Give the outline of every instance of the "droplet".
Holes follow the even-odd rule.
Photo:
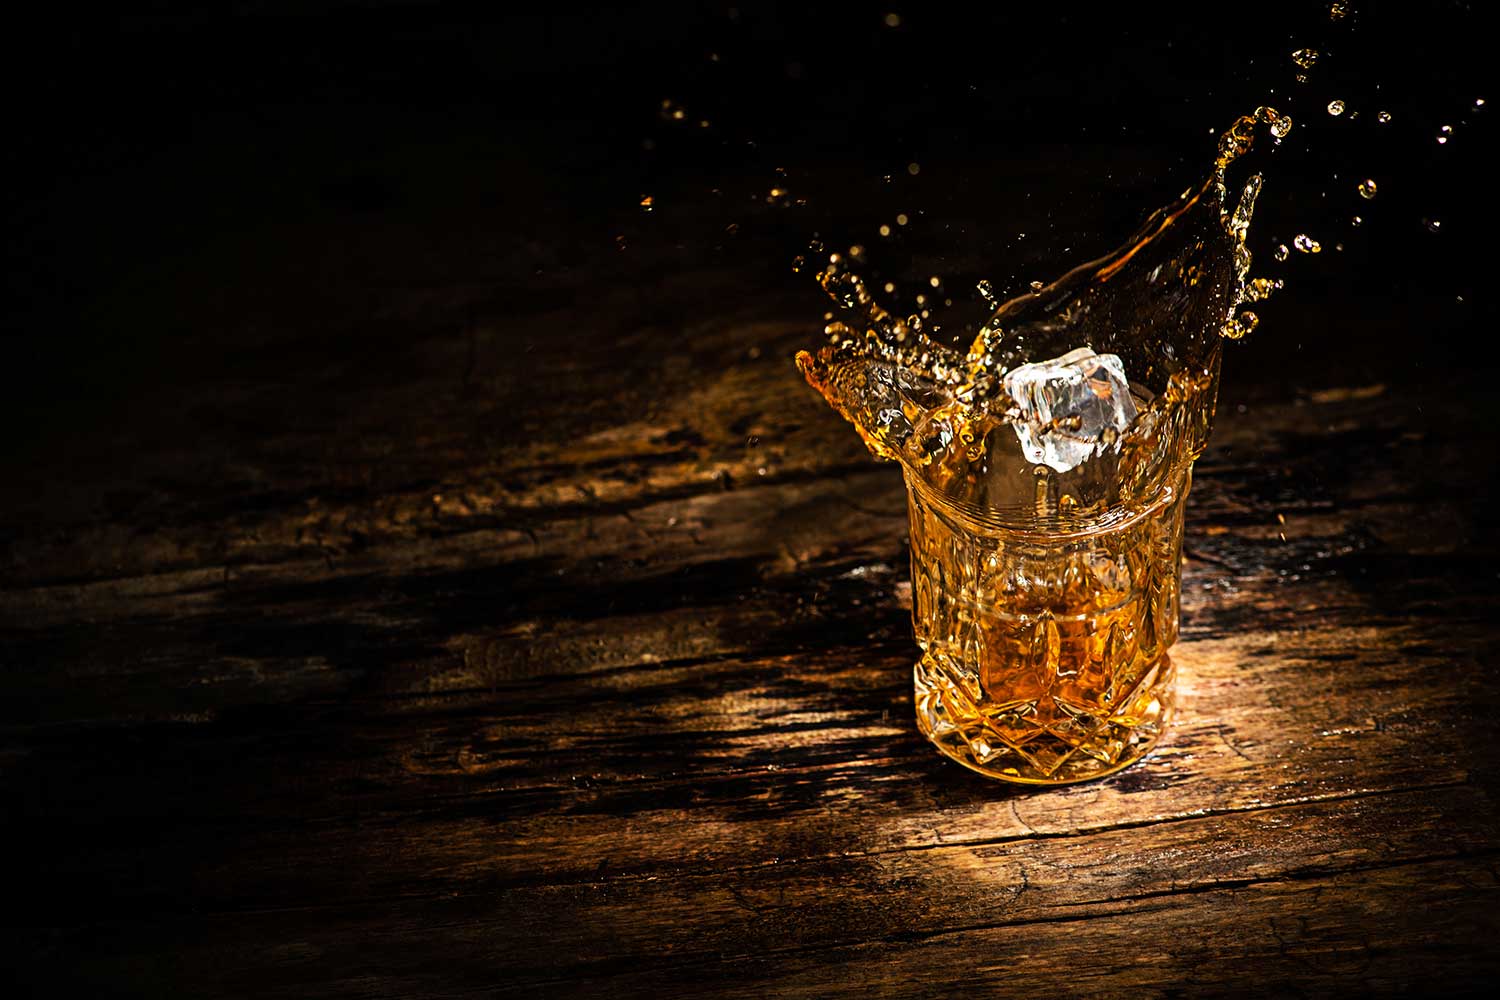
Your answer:
[[[1274,259],[1279,262],[1285,261],[1288,257],[1289,251],[1285,244],[1279,244],[1273,253]]]
[[[1357,190],[1360,196],[1367,200],[1371,200],[1377,195],[1377,183],[1372,179],[1364,179],[1359,182],[1357,186]]]
[[[1029,287],[1034,291],[1039,291],[1044,287],[1044,283],[1039,280],[1034,280],[1029,283]]]
[[[1270,122],[1270,133],[1277,139],[1284,139],[1290,132],[1293,126],[1293,121],[1291,117],[1287,115],[1279,115]]]
[[[894,283],[888,282],[883,286],[884,292],[888,294],[894,293],[895,289]]]
[[[907,171],[909,175],[914,176],[919,175],[921,168],[920,163],[912,162],[907,165]]]
[[[654,210],[654,201],[653,196],[649,194],[641,195],[639,204],[643,211],[650,212]]]
[[[937,276],[933,276],[929,278],[929,283],[931,287],[936,288],[940,287],[941,283],[941,279]]]
[[[909,221],[908,216],[903,213],[897,215],[896,218],[897,225],[902,226],[906,226]]]
[[[1306,234],[1298,234],[1293,241],[1293,246],[1300,252],[1316,254],[1321,252],[1321,244],[1316,240]]]
[[[1442,225],[1441,220],[1433,218],[1424,218],[1423,223],[1425,227],[1429,232],[1436,233],[1440,232]]]
[[[879,234],[883,237],[889,237],[892,231],[890,226],[886,224],[882,224],[879,228]]]
[[[1329,15],[1330,19],[1335,21],[1342,20],[1349,12],[1349,4],[1341,2],[1332,2],[1329,7]]]
[[[1320,53],[1316,50],[1309,48],[1302,48],[1294,51],[1291,56],[1294,62],[1303,69],[1310,69],[1318,60]]]
[[[1283,287],[1283,283],[1280,279],[1257,278],[1250,281],[1246,286],[1245,299],[1252,302],[1262,301],[1270,297],[1273,292]]]
[[[1222,335],[1229,339],[1240,339],[1255,329],[1259,321],[1258,315],[1252,311],[1246,310],[1237,317],[1231,319],[1222,329]]]
[[[1336,99],[1329,102],[1326,109],[1331,116],[1339,116],[1345,111],[1345,105],[1343,101]]]
[[[1377,119],[1380,123],[1385,124],[1392,121],[1392,116],[1390,112],[1386,111],[1380,111],[1377,115]]]
[[[1303,84],[1307,83],[1309,78],[1307,74],[1298,72],[1293,76],[1296,83]]]
[[[1474,108],[1480,108],[1484,106],[1486,102],[1484,98],[1479,97],[1474,100]]]
[[[794,273],[799,273],[806,266],[806,260],[805,256],[799,255],[793,259],[793,264],[792,269]]]
[[[892,28],[899,27],[902,22],[900,15],[896,13],[886,13],[883,19],[885,26]]]
[[[1359,227],[1363,221],[1361,216],[1356,215],[1351,218],[1351,225],[1354,227]]]

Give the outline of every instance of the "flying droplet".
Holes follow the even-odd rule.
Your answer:
[[[1309,48],[1295,50],[1291,55],[1292,60],[1304,70],[1312,68],[1318,60],[1320,53],[1316,50]]]
[[[885,26],[892,28],[899,27],[902,22],[900,15],[896,13],[887,13],[883,19]]]
[[[1392,115],[1387,111],[1380,111],[1377,116],[1377,119],[1380,123],[1385,124],[1392,121]]]
[[[1291,117],[1287,115],[1280,115],[1270,122],[1270,131],[1274,138],[1279,140],[1285,138],[1290,132],[1293,126],[1293,121]]]
[[[1306,234],[1298,234],[1293,241],[1294,247],[1300,252],[1317,254],[1321,252],[1322,248],[1320,243]]]
[[[1259,317],[1255,312],[1247,310],[1231,320],[1222,327],[1222,335],[1229,339],[1240,339],[1255,329],[1259,322]]]
[[[941,286],[941,279],[937,276],[932,276],[929,280],[930,287],[937,288]]]
[[[654,210],[654,201],[653,196],[649,194],[641,195],[639,204],[643,211],[650,212]]]
[[[1330,19],[1335,21],[1342,20],[1349,12],[1349,4],[1341,2],[1332,2],[1329,7],[1329,15]]]
[[[1274,259],[1279,262],[1285,261],[1288,257],[1289,251],[1285,244],[1279,244],[1276,248],[1273,254]]]
[[[1371,200],[1377,195],[1377,183],[1372,179],[1364,179],[1359,182],[1357,186],[1357,190],[1360,196],[1367,200]]]
[[[1361,216],[1356,215],[1351,218],[1351,225],[1354,227],[1359,227],[1363,221]]]
[[[1436,233],[1440,232],[1442,224],[1440,220],[1433,218],[1424,218],[1423,223],[1425,227],[1429,232]]]
[[[886,294],[890,294],[894,293],[895,289],[894,283],[888,282],[883,286],[883,289]]]
[[[882,237],[886,237],[890,236],[892,231],[890,226],[886,224],[882,224],[879,228],[878,232]]]
[[[1039,280],[1034,280],[1029,283],[1029,287],[1034,291],[1039,291],[1044,287],[1044,283]]]
[[[1345,105],[1343,101],[1335,99],[1329,102],[1327,106],[1328,113],[1332,116],[1339,116],[1345,111]]]
[[[920,163],[912,162],[907,165],[907,171],[909,175],[914,176],[919,175],[921,168]]]
[[[903,213],[897,215],[896,218],[897,225],[902,226],[906,226],[909,221],[909,217]]]
[[[1484,106],[1486,102],[1484,98],[1480,97],[1475,99],[1474,104],[1474,108],[1480,108]]]
[[[1257,302],[1262,301],[1270,297],[1273,292],[1283,287],[1283,283],[1280,279],[1257,278],[1250,281],[1246,286],[1245,297],[1246,301]]]

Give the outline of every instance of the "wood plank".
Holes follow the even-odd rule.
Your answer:
[[[219,916],[175,924],[105,924],[72,934],[53,946],[73,959],[69,967],[31,970],[53,982],[143,986],[204,996],[314,992],[321,996],[423,996],[565,988],[570,995],[917,995],[1002,988],[1034,993],[1091,994],[1184,987],[1228,995],[1298,986],[1380,993],[1469,984],[1500,966],[1492,952],[1465,945],[1497,930],[1495,850],[1437,860],[1421,857],[1420,835],[1397,819],[1432,820],[1436,815],[1407,796],[1359,801],[1370,813],[1321,807],[1263,811],[1230,824],[1201,819],[1142,831],[980,850],[937,849],[860,862],[773,868],[748,879],[659,879],[453,899],[397,900],[351,910],[317,908]],[[171,960],[145,964],[134,956],[159,952],[170,945]]]

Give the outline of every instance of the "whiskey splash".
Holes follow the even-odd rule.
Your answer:
[[[1244,337],[1258,322],[1248,305],[1265,299],[1280,283],[1251,277],[1246,240],[1262,177],[1245,180],[1231,207],[1226,172],[1250,148],[1261,125],[1279,140],[1292,128],[1290,119],[1264,106],[1223,133],[1209,178],[1157,212],[1120,248],[1001,304],[980,284],[994,311],[967,347],[944,344],[926,332],[921,314],[899,317],[880,304],[847,258],[834,254],[818,279],[846,316],[829,325],[830,347],[796,355],[805,378],[854,426],[874,455],[901,463],[909,485],[914,630],[923,654],[914,671],[918,726],[944,753],[973,770],[1010,781],[1047,784],[1099,777],[1135,761],[1154,744],[1172,710],[1173,666],[1168,651],[1177,636],[1182,516],[1193,463],[1206,444],[1214,409],[1223,340]]]
[[[1200,398],[1215,393],[1220,341],[1240,338],[1257,324],[1257,316],[1241,307],[1265,298],[1276,284],[1248,279],[1251,257],[1245,241],[1262,177],[1250,176],[1231,208],[1225,172],[1252,147],[1258,125],[1280,140],[1292,128],[1290,119],[1265,106],[1239,119],[1221,137],[1214,168],[1206,180],[1150,216],[1136,234],[1116,251],[1075,268],[1052,282],[997,305],[966,351],[928,336],[920,315],[897,316],[882,306],[846,258],[833,254],[818,280],[846,315],[826,328],[832,344],[816,353],[800,352],[796,361],[807,379],[855,428],[875,455],[899,462],[933,489],[963,506],[1024,527],[1034,518],[1097,516],[1147,494],[1173,453],[1200,454],[1209,431],[1207,418],[1188,418]],[[1141,406],[1129,428],[1104,428],[1106,452],[1075,470],[1052,476],[1044,502],[1038,506],[1032,463],[1020,461],[1015,431],[1027,417],[1006,387],[1006,375],[1026,362],[1058,357],[1081,346],[1119,358]]]

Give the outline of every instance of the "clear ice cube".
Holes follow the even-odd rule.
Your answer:
[[[1090,348],[1080,347],[1054,359],[1017,366],[1004,376],[1004,388],[1018,406],[1020,418],[1013,426],[1024,455],[1034,464],[1043,464],[1060,473],[1068,472],[1114,444],[1138,414],[1118,355],[1096,353]]]

